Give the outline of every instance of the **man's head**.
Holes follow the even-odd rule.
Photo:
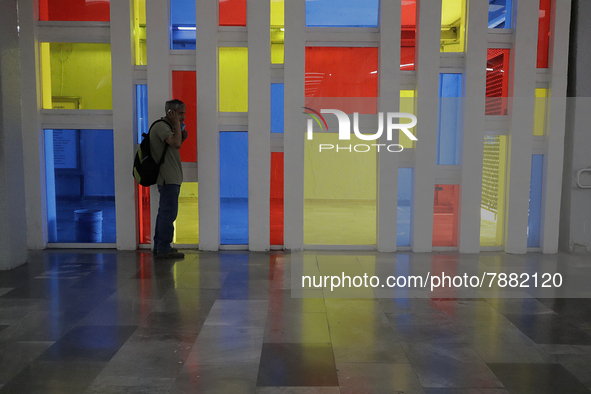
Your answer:
[[[176,99],[172,99],[174,100],[167,101],[165,105],[166,116],[171,118],[175,112],[178,116],[180,116],[180,121],[184,123],[185,117],[186,107],[184,103],[180,100]]]

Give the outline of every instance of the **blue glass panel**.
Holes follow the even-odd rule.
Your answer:
[[[49,242],[56,243],[116,243],[113,131],[111,130],[45,130],[45,152],[47,199],[47,211]]]
[[[171,49],[187,50],[196,48],[196,4],[194,0],[170,0],[170,4],[171,36]]]
[[[275,83],[271,85],[271,133],[284,133],[284,84]]]
[[[378,22],[379,0],[306,0],[306,26],[325,27],[378,27]]]
[[[459,165],[460,133],[462,122],[462,101],[463,89],[462,85],[463,79],[462,74],[440,74],[439,97],[439,105],[438,128],[437,141],[436,164],[441,165]]]
[[[244,132],[220,132],[220,209],[221,243],[235,245],[248,244],[248,134]]]
[[[149,129],[148,107],[147,84],[137,84],[136,87],[136,111],[137,133],[137,143],[139,144],[142,140],[142,133],[148,133]]]
[[[397,223],[397,237],[396,246],[410,246],[411,222],[412,183],[413,169],[411,168],[398,168],[398,190]]]
[[[540,247],[540,234],[541,212],[542,193],[543,171],[543,155],[535,154],[532,157],[532,163],[530,187],[529,207],[528,216],[527,247]]]
[[[511,28],[512,6],[512,0],[489,0],[489,5],[488,28]]]

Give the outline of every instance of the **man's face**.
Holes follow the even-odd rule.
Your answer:
[[[186,108],[184,105],[177,110],[176,111],[180,118],[181,122],[184,122],[185,120]]]

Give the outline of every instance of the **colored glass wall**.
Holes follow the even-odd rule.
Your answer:
[[[284,133],[284,84],[277,84],[273,83],[275,84],[271,84],[271,133]]]
[[[379,0],[306,0],[306,26],[311,27],[378,27]]]
[[[447,74],[441,73],[439,80],[439,102],[436,164],[441,165],[459,165],[459,158],[463,109],[463,78],[462,74]]]
[[[183,182],[179,196],[179,210],[177,218],[175,222],[175,233],[174,242],[178,244],[199,244],[199,221],[198,198],[198,182]]]
[[[271,64],[282,64],[284,61],[284,24],[284,0],[270,0],[271,14],[270,28],[271,40]]]
[[[503,228],[505,198],[506,172],[506,136],[488,135],[484,139],[483,173],[482,178],[481,212],[480,243],[481,246],[503,246]]]
[[[180,151],[181,157],[181,161],[186,162],[197,162],[197,120],[196,116],[197,111],[196,100],[196,71],[172,71],[172,88],[173,98],[178,99],[184,102],[186,107],[186,116],[185,123],[188,137],[183,143]]]
[[[219,47],[219,112],[248,112],[248,49],[244,47]]]
[[[433,241],[432,246],[437,247],[453,247],[457,246],[458,215],[459,209],[459,185],[435,185],[434,206],[433,229]]]
[[[103,21],[107,22],[110,21],[110,0],[96,0],[92,1],[82,0],[39,0],[39,20],[44,21]]]
[[[111,53],[109,44],[65,43],[41,43],[42,96],[44,109],[87,109],[108,110],[112,109]]]
[[[246,18],[247,0],[219,0],[219,26],[246,26]]]
[[[337,108],[347,113],[358,112],[364,114],[377,113],[377,88],[378,52],[377,48],[347,47],[306,47],[306,69],[305,84],[306,106],[318,110],[322,108]]]
[[[133,4],[134,8],[134,31],[133,29],[134,37],[135,63],[137,65],[146,65],[147,63],[146,31],[146,7],[145,0],[134,0]]]
[[[465,30],[466,12],[466,0],[442,0],[441,38],[441,52],[462,52],[464,51],[466,28]]]
[[[485,115],[507,115],[509,83],[509,75],[510,49],[489,48],[487,52],[486,94],[486,104]]]
[[[270,245],[283,245],[284,223],[284,156],[283,152],[271,152],[271,159],[270,204]]]
[[[111,130],[49,130],[45,131],[45,157],[47,205],[48,240],[52,243],[116,243],[113,131]]]
[[[186,50],[194,50],[196,47],[196,4],[194,0],[170,0],[170,12],[171,34],[171,49]]]
[[[327,151],[319,152],[319,144],[329,144],[345,146],[361,144],[368,142],[360,140],[354,135],[345,143],[338,139],[338,133],[314,133],[313,140],[305,140],[304,197],[304,244],[345,245],[376,245],[376,150],[364,153],[344,151]]]
[[[549,46],[551,15],[551,6],[552,0],[540,0],[539,7],[538,37],[537,60],[537,68],[548,68]]]
[[[398,196],[397,205],[397,234],[396,245],[399,247],[403,247],[410,246],[411,228],[412,191],[413,177],[413,168],[398,168]]]
[[[416,116],[415,98],[415,94],[414,90],[400,90],[400,112],[413,114]],[[414,141],[410,140],[403,131],[399,131],[399,144],[403,146],[404,149],[410,149],[414,147]],[[411,122],[408,118],[405,118],[400,120],[401,123],[406,124]],[[416,135],[416,127],[414,127],[409,130],[414,135]]]
[[[547,102],[547,97],[548,89],[536,88],[535,91],[535,100],[534,121],[534,125],[533,136],[541,136],[545,135],[546,118]]]
[[[401,11],[401,70],[415,70],[416,33],[416,0],[408,0],[401,3]]]
[[[136,184],[137,190],[137,208],[139,235],[139,244],[151,244],[151,223],[150,200],[150,188],[146,187]]]
[[[246,132],[220,132],[220,209],[221,243],[234,245],[243,244],[248,244],[248,136]]]
[[[535,154],[532,157],[532,161],[530,187],[527,236],[527,247],[540,247],[541,222],[542,190],[543,180],[543,155]]]
[[[513,0],[489,0],[488,24],[488,28],[508,29],[512,28],[512,14]]]

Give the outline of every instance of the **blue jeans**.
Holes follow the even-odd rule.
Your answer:
[[[174,230],[174,221],[176,220],[178,212],[178,202],[180,191],[180,185],[172,184],[167,184],[157,187],[160,194],[158,213],[156,221],[154,240],[154,248],[158,253],[170,251],[172,249],[171,244],[173,240]]]

